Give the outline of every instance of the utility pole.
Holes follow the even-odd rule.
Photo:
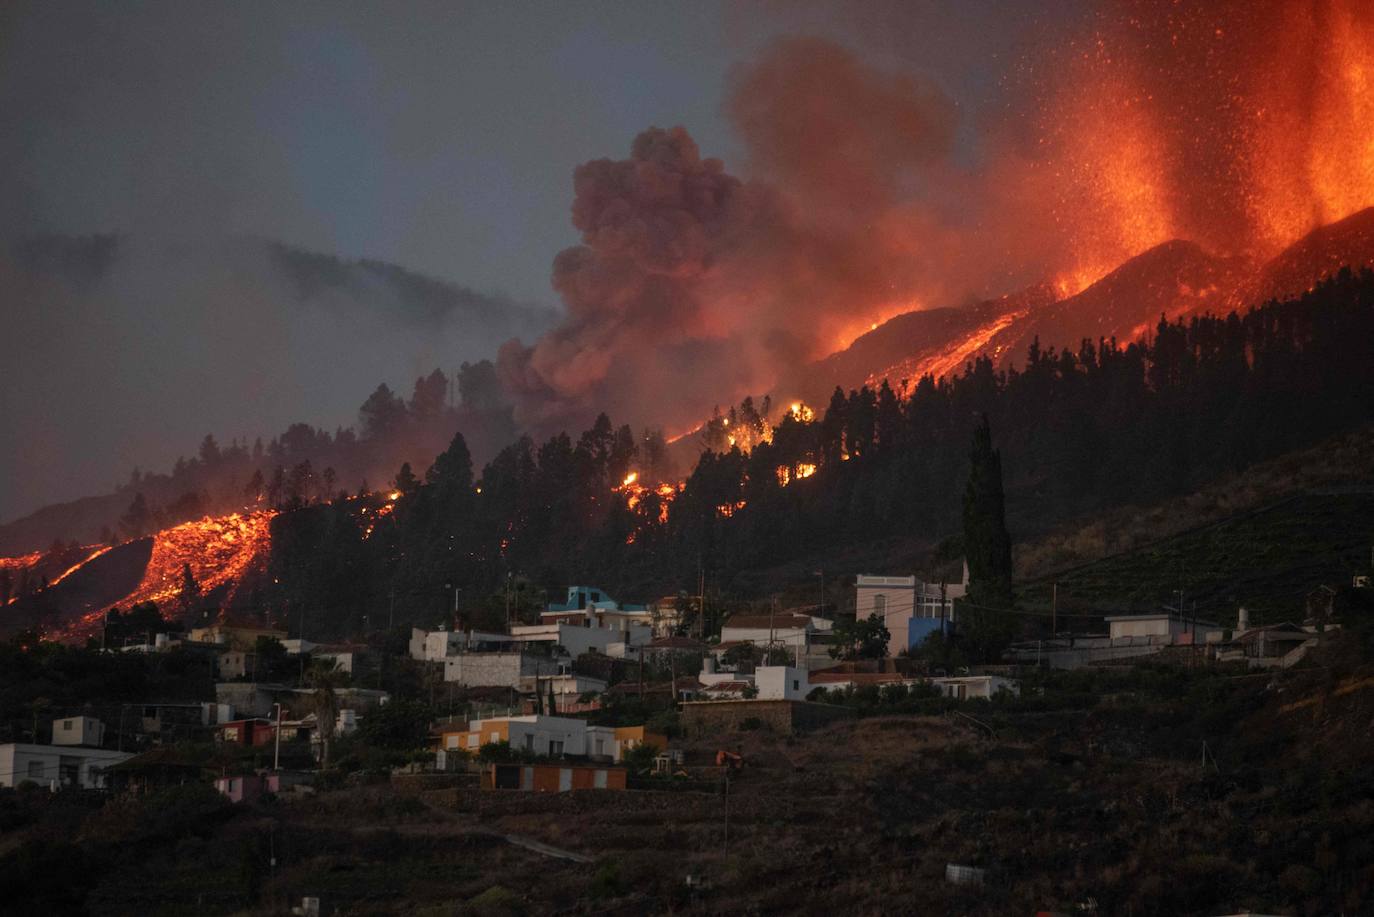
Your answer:
[[[509,635],[511,631],[511,584],[512,574],[508,571],[504,593],[505,599],[505,609],[507,633]]]
[[[277,720],[275,732],[274,764],[273,771],[280,771],[279,762],[280,744],[282,721],[282,706],[279,702],[274,704],[277,711]]]
[[[941,621],[940,628],[942,637],[946,636],[946,613],[947,591],[947,585],[942,575],[940,586],[940,617]]]
[[[699,557],[699,586],[698,605],[697,628],[697,638],[705,638],[704,573],[704,568]]]
[[[1057,635],[1057,581],[1052,585],[1052,635]]]
[[[771,598],[770,611],[770,619],[769,631],[768,652],[771,652],[775,643],[775,618],[777,606],[777,596],[775,595]],[[764,663],[767,664],[767,656]]]

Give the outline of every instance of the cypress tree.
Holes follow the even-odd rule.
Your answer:
[[[994,656],[1009,641],[1014,630],[1014,621],[1003,610],[1012,607],[1012,575],[1011,540],[1005,524],[1005,506],[1000,451],[993,449],[989,422],[985,414],[974,432],[970,460],[970,471],[963,502],[964,543],[969,573],[967,604],[962,614],[965,636],[979,656]]]

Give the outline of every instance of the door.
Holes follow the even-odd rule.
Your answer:
[[[559,792],[566,792],[572,790],[572,768],[560,768],[559,775]]]

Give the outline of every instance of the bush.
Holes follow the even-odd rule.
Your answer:
[[[508,741],[503,740],[496,742],[490,742],[481,745],[478,751],[478,759],[485,763],[507,763],[515,760],[514,755]]]
[[[498,885],[489,888],[468,901],[466,910],[470,913],[484,917],[514,917],[525,912],[524,904],[515,893]]]
[[[614,898],[624,894],[624,887],[621,877],[619,863],[608,861],[600,864],[594,872],[588,891],[589,896],[595,900]]]

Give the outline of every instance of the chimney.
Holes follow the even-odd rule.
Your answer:
[[[1243,607],[1239,607],[1238,614],[1237,634],[1244,633],[1250,629],[1249,611]]]

